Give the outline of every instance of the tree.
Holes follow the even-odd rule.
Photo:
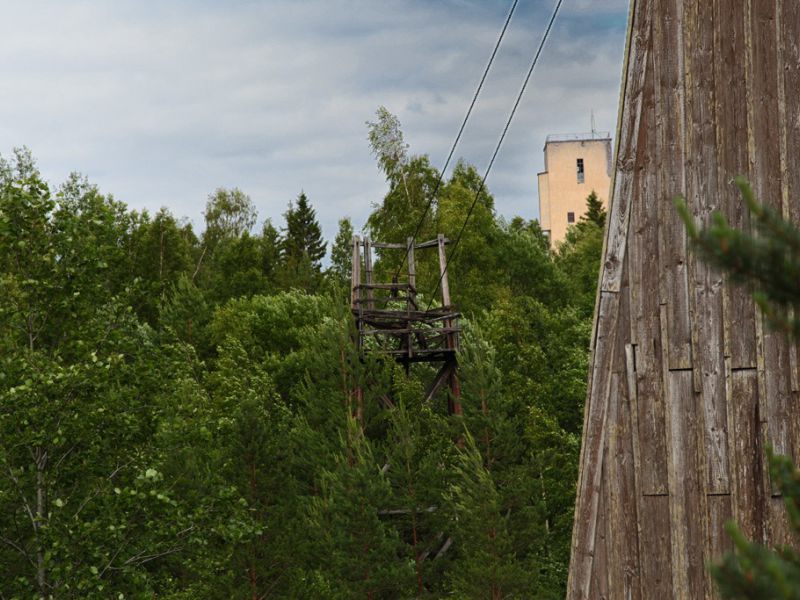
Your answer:
[[[304,257],[308,259],[315,269],[319,270],[320,262],[326,251],[326,245],[323,239],[320,226],[316,219],[316,214],[305,193],[301,192],[297,199],[296,205],[290,202],[288,210],[284,215],[286,222],[281,247],[283,257],[286,261],[299,259]]]
[[[800,230],[769,207],[758,203],[746,179],[737,176],[735,182],[755,222],[756,233],[749,233],[731,228],[722,214],[715,213],[709,226],[702,229],[696,224],[683,199],[676,200],[676,204],[694,248],[704,260],[721,269],[734,281],[754,290],[755,299],[773,327],[796,339],[800,333],[800,321],[796,316],[800,307]],[[756,542],[747,540],[735,523],[727,523],[726,528],[734,543],[735,550],[711,568],[723,598],[740,599],[800,599],[800,556],[795,549],[787,546],[771,549]],[[776,456],[768,449],[771,477],[780,489],[793,533],[800,536],[800,473],[787,457]]]
[[[209,195],[204,214],[206,227],[202,237],[202,249],[199,255],[192,278],[193,282],[200,271],[207,254],[212,255],[220,242],[225,239],[238,238],[243,232],[251,230],[257,218],[257,213],[249,196],[237,188],[231,189],[219,188]]]
[[[528,575],[522,565],[517,562],[514,555],[507,513],[503,514],[500,496],[493,479],[487,470],[471,436],[467,434],[465,450],[461,453],[458,471],[461,479],[450,487],[449,499],[456,516],[453,522],[456,528],[456,550],[460,556],[459,564],[450,572],[453,596],[464,598],[484,598],[488,600],[499,600],[507,598],[521,599],[529,597]]]
[[[162,208],[151,219],[147,212],[134,216],[135,222],[131,232],[129,243],[133,273],[141,282],[135,302],[138,314],[150,324],[155,324],[158,313],[158,306],[165,292],[184,275],[191,275],[194,264],[194,254],[198,243],[190,224],[180,224],[167,209]]]
[[[587,212],[581,218],[581,220],[589,221],[595,224],[601,229],[604,227],[606,218],[606,211],[601,201],[593,189],[587,198]]]
[[[313,501],[310,516],[317,535],[318,551],[326,559],[319,562],[318,574],[334,592],[329,597],[341,598],[398,599],[411,597],[416,589],[412,562],[400,559],[403,553],[403,545],[395,529],[378,514],[391,498],[390,487],[376,459],[371,443],[357,432],[359,425],[351,416],[347,423],[348,433],[343,436],[342,445],[334,468],[323,473],[320,481],[321,493]]]
[[[399,119],[381,105],[376,111],[376,122],[367,121],[369,144],[387,178],[391,181],[404,181],[404,170],[408,165],[408,144],[405,143]]]
[[[284,215],[286,223],[280,243],[281,259],[281,271],[279,277],[280,282],[284,288],[297,288],[311,292],[316,290],[320,282],[321,259],[325,256],[326,244],[322,237],[321,228],[316,219],[315,211],[308,201],[306,194],[301,192],[297,199],[296,204],[290,202],[287,211]]]
[[[256,222],[257,213],[249,196],[236,187],[230,190],[219,188],[209,196],[204,214],[206,225],[206,229],[203,240],[212,245],[221,239],[228,237],[238,237],[244,232],[250,230]]]
[[[352,252],[352,247],[354,232],[352,224],[350,219],[347,217],[339,220],[339,228],[332,247],[331,256],[331,263],[329,272],[333,277],[342,282],[348,281],[351,274]]]
[[[166,425],[159,399],[175,396],[174,383],[180,379],[185,364],[176,361],[171,349],[156,346],[154,331],[139,322],[130,304],[130,282],[120,275],[131,271],[125,250],[131,219],[124,207],[73,178],[54,201],[28,154],[22,153],[14,165],[4,166],[0,184],[0,480],[0,561],[11,575],[3,581],[3,592],[16,597],[93,597],[134,593],[147,595],[162,587],[160,567],[173,555],[191,548],[197,552],[198,505],[189,506],[175,495],[174,481],[163,478],[161,449],[155,442],[156,432]],[[216,488],[208,487],[208,499],[216,495]]]
[[[606,212],[594,191],[587,198],[587,211],[578,223],[568,228],[565,238],[557,247],[555,261],[563,276],[564,285],[584,316],[590,317],[593,313],[603,244],[603,237]]]
[[[367,121],[368,137],[372,151],[385,175],[390,188],[383,201],[369,217],[367,225],[371,236],[377,240],[405,243],[406,239],[414,233],[417,222],[421,219],[429,203],[435,204],[434,193],[439,177],[438,171],[431,167],[427,156],[408,156],[408,147],[403,138],[399,120],[384,107],[380,107],[376,112],[377,120],[373,122]],[[424,236],[430,234],[436,207],[433,207],[434,213],[419,233]]]
[[[261,242],[262,272],[264,276],[271,283],[275,281],[276,274],[280,266],[280,236],[277,230],[273,225],[271,219],[267,219],[262,227]]]

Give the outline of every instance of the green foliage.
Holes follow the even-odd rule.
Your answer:
[[[319,268],[319,261],[324,257],[326,245],[322,237],[321,230],[316,218],[315,210],[311,206],[305,193],[301,192],[297,199],[296,205],[290,203],[288,210],[284,215],[286,222],[285,234],[281,246],[284,259],[306,257],[315,268]]]
[[[251,229],[255,223],[257,216],[256,211],[249,196],[237,188],[230,190],[219,188],[209,196],[204,214],[206,226],[203,236],[204,244],[213,251],[220,240],[227,238],[234,238]]]
[[[330,276],[340,283],[349,283],[352,265],[352,242],[354,235],[354,231],[351,220],[348,218],[339,219],[339,227],[331,251],[331,264],[328,272]]]
[[[800,231],[769,207],[757,202],[749,185],[743,177],[736,177],[735,182],[754,220],[757,235],[731,228],[722,214],[714,213],[710,225],[700,231],[696,225],[683,200],[677,200],[677,207],[687,226],[687,230],[694,246],[709,263],[723,269],[732,281],[755,288],[755,298],[773,326],[796,336],[800,335],[800,320],[793,316],[800,305]]]
[[[290,203],[287,211],[284,215],[286,222],[283,236],[280,241],[280,247],[282,266],[282,285],[288,288],[292,287],[311,292],[317,289],[321,281],[320,273],[321,261],[326,251],[326,244],[323,239],[320,226],[316,219],[315,210],[311,206],[305,194],[301,191],[296,203]]]
[[[405,175],[403,170],[408,164],[408,144],[405,143],[399,119],[388,111],[385,107],[381,106],[376,110],[376,122],[367,121],[369,143],[371,148],[388,180],[402,180]]]
[[[593,189],[587,198],[587,212],[581,217],[581,221],[588,221],[593,223],[601,229],[604,229],[606,218],[606,211],[601,201]]]
[[[600,252],[588,221],[575,229],[573,249],[553,253],[536,222],[497,219],[492,195],[484,189],[450,267],[451,294],[465,316],[460,365],[463,417],[448,416],[446,393],[422,402],[435,368],[416,364],[409,373],[382,356],[357,352],[350,309],[342,298],[350,270],[352,222],[342,219],[324,279],[320,265],[326,249],[313,208],[303,194],[290,206],[280,231],[267,218],[260,233],[251,232],[257,215],[249,198],[239,190],[218,190],[209,197],[202,238],[164,209],[153,215],[132,212],[76,174],[52,195],[28,151],[20,150],[10,161],[0,160],[0,565],[0,591],[8,597],[125,598],[556,598],[564,594],[591,312],[584,307],[595,286],[587,276],[571,287],[575,274],[596,267]],[[370,142],[387,177],[388,193],[367,221],[371,237],[405,242],[426,208],[439,176],[425,156],[409,156],[397,120],[383,109],[370,129]],[[460,161],[436,194],[419,236],[428,240],[440,231],[453,240],[481,184],[476,169]],[[418,287],[430,296],[439,274],[436,252],[417,253]],[[377,277],[388,277],[397,265],[398,254],[377,257]]]
[[[564,285],[572,297],[576,299],[576,305],[584,317],[592,317],[595,301],[595,291],[598,279],[606,213],[594,190],[587,198],[587,212],[578,223],[568,228],[565,238],[557,249],[556,261],[560,270],[569,276],[564,279]]]
[[[721,562],[712,567],[712,573],[719,586],[723,598],[760,600],[761,599],[778,599],[795,600],[800,598],[800,554],[790,546],[783,546],[776,549],[771,549],[747,540],[735,523],[728,523],[725,528],[733,540],[736,552],[727,554]],[[771,479],[777,483],[784,500],[792,529],[796,535],[800,530],[800,472],[795,469],[788,457],[773,455],[770,450],[769,454]]]

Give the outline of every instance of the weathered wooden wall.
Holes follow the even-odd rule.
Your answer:
[[[737,174],[748,175],[760,199],[800,223],[800,0],[632,0],[619,118],[616,167],[596,313],[567,598],[712,598],[715,594],[705,565],[730,547],[722,525],[734,517],[752,538],[775,544],[789,539],[781,498],[776,497],[765,465],[764,446],[800,459],[799,373],[796,347],[767,329],[748,294],[734,287],[688,252],[684,229],[672,204],[676,194],[684,194],[696,219],[707,223],[713,210],[721,210],[736,226],[749,227],[747,212],[730,179]]]

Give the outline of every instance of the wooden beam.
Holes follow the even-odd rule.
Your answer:
[[[442,303],[443,307],[448,307],[451,305],[449,285],[447,271],[447,263],[445,251],[445,239],[443,234],[438,234],[438,248],[440,272],[442,297]]]
[[[364,251],[365,273],[366,286],[365,286],[367,298],[367,303],[368,309],[374,309],[374,303],[373,288],[371,287],[373,278],[372,259],[372,250],[369,238],[364,238]]]
[[[352,262],[351,267],[351,307],[355,309],[358,308],[358,303],[360,299],[360,239],[358,235],[353,238]]]

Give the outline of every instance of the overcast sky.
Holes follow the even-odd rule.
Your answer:
[[[326,237],[332,240],[339,217],[350,216],[358,229],[387,188],[367,145],[365,123],[382,104],[399,117],[412,154],[429,154],[433,165],[442,166],[510,6],[510,0],[225,0],[92,0],[24,1],[0,0],[0,154],[7,156],[15,146],[29,146],[46,178],[56,185],[76,170],[132,208],[154,211],[164,206],[202,227],[202,214],[208,194],[218,187],[239,187],[251,196],[259,212],[259,222],[270,216],[278,226],[289,201],[303,189],[316,209]],[[546,134],[589,131],[592,109],[599,130],[615,130],[628,0],[566,0],[488,183],[500,215],[538,218],[536,175],[543,167],[542,148]],[[521,0],[457,154],[484,170],[554,5],[553,0]]]

